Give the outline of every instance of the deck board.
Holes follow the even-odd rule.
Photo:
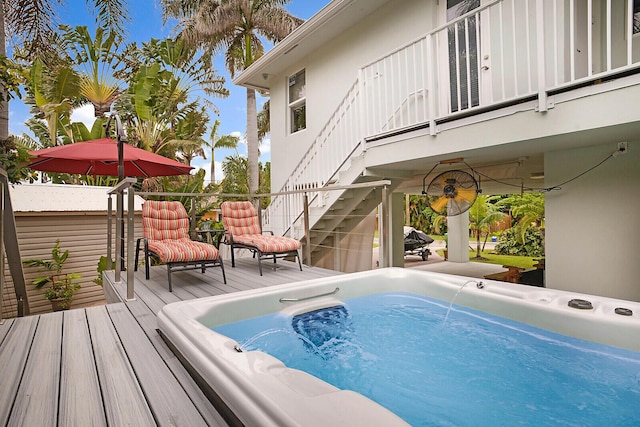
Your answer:
[[[156,425],[151,412],[147,404],[139,384],[120,341],[114,329],[105,307],[99,307],[99,309],[86,311],[89,323],[92,339],[100,345],[95,352],[97,371],[100,380],[106,415],[109,425],[127,425],[150,426]]]
[[[160,356],[154,349],[143,330],[137,327],[136,321],[132,318],[124,305],[118,304],[106,306],[110,316],[126,350],[128,358],[131,363],[141,387],[154,413],[156,421],[160,426],[173,426],[177,425],[194,426],[206,426],[206,423],[185,394],[168,395],[167,391],[177,389],[181,387]]]
[[[0,323],[0,342],[1,344],[3,340],[10,329],[13,323],[14,319],[5,319],[4,322]]]
[[[2,369],[2,380],[0,390],[0,425],[7,425],[9,421],[11,410],[15,401],[22,377],[39,318],[37,317],[28,317],[15,320],[2,343],[0,350],[0,366]]]
[[[106,425],[106,418],[102,401],[102,394],[100,388],[87,317],[85,310],[70,310],[64,313],[61,370],[59,420],[59,425],[69,426]],[[82,396],[81,400],[77,396]]]
[[[40,317],[30,350],[30,356],[27,361],[12,411],[10,425],[23,426],[35,425],[42,426],[56,426],[60,373],[61,347],[59,338],[62,334],[62,325],[63,317],[62,313],[57,313]]]
[[[114,271],[106,272],[104,281],[105,291],[113,304],[15,319],[7,319],[0,327],[0,425],[77,426],[91,425],[180,426],[226,426],[225,421],[157,332],[157,313],[166,305],[174,302],[218,295],[335,275],[339,273],[319,268],[304,267],[301,272],[296,264],[279,259],[277,270],[273,270],[267,261],[263,265],[263,276],[259,276],[257,261],[250,258],[238,258],[234,269],[229,261],[224,264],[228,283],[223,283],[220,268],[208,268],[204,274],[199,270],[173,273],[173,292],[168,291],[166,266],[155,266],[150,269],[150,280],[145,279],[143,270],[134,273],[134,300],[126,301],[126,272],[122,273],[122,282],[115,284]]]

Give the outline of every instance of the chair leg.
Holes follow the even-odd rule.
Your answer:
[[[255,253],[254,251],[254,255],[258,254],[257,255],[258,260],[259,272],[260,276],[262,276],[262,267],[261,265],[262,253],[259,251],[257,249]]]
[[[148,242],[145,240],[143,241],[144,245],[145,263],[145,280],[149,280],[150,275],[149,271],[150,267],[148,246]]]
[[[234,250],[234,246],[235,245],[231,244],[231,255],[232,263],[232,267],[235,267],[235,263]]]
[[[301,260],[300,251],[298,250],[294,251],[296,252],[296,256],[298,260],[300,271],[302,271],[302,267]]]
[[[218,261],[220,264],[221,269],[223,277],[223,283],[225,284],[227,283],[226,279],[226,275],[225,273],[223,261],[221,257],[220,258],[219,256]]]
[[[137,271],[138,269],[139,254],[140,248],[140,243],[142,239],[143,238],[138,238],[136,242],[135,260],[134,263],[134,271]]]
[[[169,263],[167,265],[168,277],[168,281],[169,291],[172,292],[171,272],[171,267]]]

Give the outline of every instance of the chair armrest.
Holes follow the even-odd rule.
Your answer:
[[[273,231],[267,230],[262,230],[262,234],[268,234],[272,236],[274,235]]]
[[[233,243],[233,234],[229,231],[225,229],[226,230],[222,230],[224,233],[224,240],[223,238],[222,242],[228,245],[234,244]]]

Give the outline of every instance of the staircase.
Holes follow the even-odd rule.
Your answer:
[[[634,38],[632,25],[626,25],[624,40],[601,36],[606,42],[607,61],[602,61],[599,43],[587,44],[588,53],[573,48],[587,29],[582,27],[593,21],[594,0],[589,0],[550,23],[546,17],[556,15],[558,5],[554,2],[535,1],[536,7],[520,8],[518,0],[491,0],[359,69],[355,81],[291,175],[263,215],[263,224],[275,233],[300,239],[304,238],[304,195],[309,199],[309,219],[312,260],[318,259],[348,233],[381,202],[380,189],[358,187],[345,190],[344,186],[365,183],[373,178],[364,176],[366,141],[407,131],[418,126],[428,127],[430,135],[437,136],[439,125],[509,105],[516,105],[526,100],[537,99],[537,111],[544,112],[555,104],[548,99],[549,94],[576,86],[640,69],[640,60],[634,52],[638,47],[638,37]],[[605,28],[620,26],[620,15],[608,13]],[[627,10],[629,18],[634,0],[626,0],[624,5],[616,5],[616,10]],[[588,54],[588,58],[600,58],[580,67],[575,67]],[[468,29],[476,29],[476,41],[465,35]],[[582,26],[580,31],[564,31],[577,23]],[[478,60],[467,59],[467,52],[474,52]],[[392,181],[389,192],[400,184]],[[330,191],[317,191],[332,187],[343,187]],[[588,19],[577,19],[586,12]],[[498,27],[501,31],[484,31]]]

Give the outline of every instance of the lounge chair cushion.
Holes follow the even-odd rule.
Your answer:
[[[257,234],[253,234],[251,235],[233,235],[234,243],[255,247],[262,253],[282,253],[296,250],[301,248],[301,242],[291,238],[281,236],[277,236]]]
[[[213,260],[217,259],[219,254],[217,249],[212,245],[191,240],[189,238],[176,240],[149,240],[148,243],[149,250],[157,254],[161,261],[165,263],[176,262],[189,262],[203,260]]]
[[[146,201],[143,205],[143,225],[144,237],[150,240],[168,240],[189,239],[189,218],[184,207],[180,202],[174,201],[169,202],[155,201]]]
[[[235,241],[237,241],[236,237],[244,235],[261,235],[261,229],[257,213],[250,201],[240,201],[238,202],[222,202],[221,207],[223,221],[226,231],[232,235]]]
[[[148,240],[148,249],[157,254],[161,261],[165,263],[178,262],[188,262],[204,260],[217,260],[219,253],[215,246],[208,244],[191,240],[189,236],[189,217],[183,205],[176,201],[146,201],[143,205],[143,227],[144,235]]]

